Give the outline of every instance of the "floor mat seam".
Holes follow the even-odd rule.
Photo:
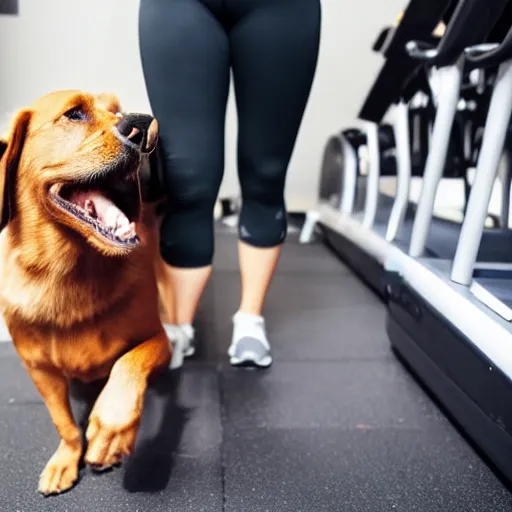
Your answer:
[[[217,364],[217,381],[219,397],[219,405],[220,427],[221,434],[220,447],[220,458],[221,480],[222,504],[222,512],[226,512],[226,472],[225,441],[225,427],[226,419],[225,400],[225,396],[222,378],[222,364]]]

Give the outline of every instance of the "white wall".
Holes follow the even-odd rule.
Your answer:
[[[20,0],[20,17],[0,16],[0,127],[10,113],[47,91],[66,88],[77,88],[92,91],[112,91],[119,95],[127,110],[150,111],[145,89],[139,57],[137,23],[139,0]],[[287,189],[287,198],[290,209],[303,210],[315,203],[320,158],[326,138],[341,127],[351,124],[381,63],[381,57],[371,52],[371,44],[382,26],[393,21],[407,1],[401,0],[323,0],[323,19],[322,38],[318,68],[310,100],[290,167]],[[237,192],[235,152],[236,142],[236,110],[231,96],[227,116],[226,171],[221,193],[231,195]]]

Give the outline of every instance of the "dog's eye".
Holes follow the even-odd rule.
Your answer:
[[[87,120],[87,116],[83,109],[80,107],[76,107],[72,109],[71,109],[64,114],[65,115],[63,116],[72,121],[78,122]]]

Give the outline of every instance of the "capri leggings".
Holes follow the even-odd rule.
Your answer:
[[[169,200],[161,227],[161,254],[167,263],[176,267],[200,267],[212,264],[214,249],[214,231],[213,212],[224,171],[224,142],[226,109],[231,71],[233,77],[238,119],[237,160],[242,202],[239,223],[239,238],[254,247],[275,247],[284,241],[287,229],[284,190],[287,169],[307,102],[316,68],[320,34],[321,0],[140,0],[139,33],[142,64],[151,107],[160,127],[160,148],[165,170],[165,185]]]

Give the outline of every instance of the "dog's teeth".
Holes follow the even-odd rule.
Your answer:
[[[77,218],[93,227],[98,233],[109,239],[122,245],[135,245],[139,243],[139,239],[136,232],[136,226],[134,222],[130,222],[128,218],[114,207],[109,208],[105,216],[102,212],[101,221],[98,217],[98,213],[95,202],[90,199],[86,199],[83,203],[83,207],[76,203],[64,199],[56,195],[56,201]]]
[[[128,224],[124,223],[123,222],[123,226],[119,227],[116,231],[115,234],[116,236],[121,238],[123,241],[132,238],[135,234],[135,225],[133,222]]]

